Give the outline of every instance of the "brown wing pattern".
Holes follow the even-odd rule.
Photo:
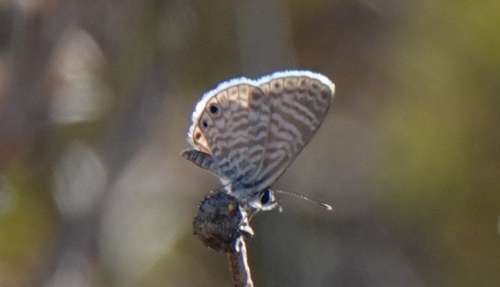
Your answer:
[[[214,91],[210,94],[206,94],[205,103],[200,103],[205,107],[200,110],[198,118],[194,119],[191,140],[194,146],[201,151],[212,155],[221,173],[231,181],[239,181],[255,172],[257,167],[261,164],[267,139],[270,119],[270,110],[268,100],[259,88],[247,83],[231,85]]]
[[[240,190],[236,191],[243,196],[247,193],[258,192],[270,186],[289,166],[319,128],[332,102],[334,91],[334,85],[330,80],[322,75],[306,71],[291,71],[289,72],[279,72],[256,81],[243,78],[224,83],[214,90],[206,94],[198,104],[192,118],[193,122],[189,132],[188,139],[195,149],[207,155],[199,155],[195,153],[186,153],[185,157],[202,167],[211,170],[220,176],[223,183],[236,183]]]
[[[265,155],[256,175],[252,179],[257,189],[261,190],[271,185],[289,166],[309,141],[320,126],[326,115],[331,104],[334,91],[333,85],[305,75],[303,76],[291,76],[276,78],[261,84],[261,88],[270,100],[271,106],[271,117],[270,130]]]

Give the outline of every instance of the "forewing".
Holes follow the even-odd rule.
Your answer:
[[[272,75],[262,80],[260,87],[270,102],[271,116],[269,134],[263,159],[256,172],[249,180],[253,181],[256,189],[261,190],[271,185],[289,166],[312,137],[322,123],[333,100],[334,86],[330,80],[321,75],[309,72],[286,72]]]

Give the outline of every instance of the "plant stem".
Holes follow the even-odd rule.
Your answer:
[[[230,264],[231,271],[233,275],[233,282],[235,287],[254,287],[251,277],[250,269],[248,263],[247,258],[246,245],[243,238],[240,238],[237,243],[236,251],[227,253]]]

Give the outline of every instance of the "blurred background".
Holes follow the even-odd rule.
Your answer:
[[[333,106],[319,132],[274,187],[298,192],[334,205],[332,213],[287,195],[278,195],[284,210],[259,214],[252,222],[256,235],[248,241],[250,263],[256,286],[500,286],[500,16],[499,0],[470,1],[390,0],[327,1],[272,0],[164,1],[144,0],[42,1],[0,1],[0,286],[232,286],[227,257],[206,248],[192,233],[192,221],[199,201],[219,184],[216,177],[178,156],[188,145],[185,139],[193,107],[201,95],[221,81],[242,76],[256,78],[281,69],[306,69],[324,73],[336,83],[337,91]]]

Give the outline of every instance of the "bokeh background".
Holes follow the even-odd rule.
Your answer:
[[[251,222],[257,235],[248,241],[250,263],[256,286],[500,286],[500,2],[496,0],[473,1],[389,0],[326,1],[272,0],[162,1],[156,0],[26,1],[0,1],[0,286],[232,286],[226,257],[204,247],[192,234],[192,220],[202,197],[218,186],[218,179],[178,156],[188,146],[185,139],[192,109],[201,95],[221,81],[240,76],[257,77],[283,69],[307,69],[324,73],[337,84],[335,103],[320,130],[275,187],[295,191],[334,205],[332,213],[287,195],[279,195],[284,210],[260,214]]]

